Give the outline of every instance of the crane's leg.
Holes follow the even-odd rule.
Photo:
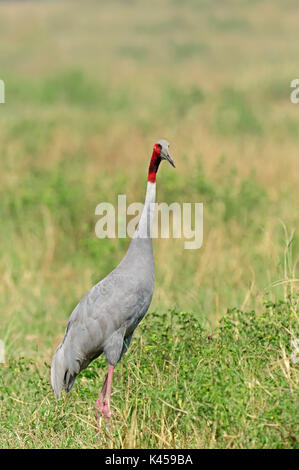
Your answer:
[[[113,376],[114,366],[113,366],[109,364],[108,366],[108,370],[106,388],[104,402],[103,409],[103,413],[105,418],[110,418],[112,414],[111,410],[110,409],[110,400],[112,385],[112,380]]]
[[[108,374],[107,374],[104,382],[100,393],[98,398],[95,404],[96,412],[96,416],[98,421],[99,421],[99,417],[98,410],[101,412],[103,412],[103,407],[104,399],[106,392],[107,384]]]
[[[108,372],[107,374],[98,399],[95,404],[97,420],[99,421],[99,417],[98,410],[103,413],[104,417],[106,418],[110,418],[112,413],[111,414],[110,405],[110,398],[112,386],[112,380],[114,368],[114,366],[110,365],[108,365]]]

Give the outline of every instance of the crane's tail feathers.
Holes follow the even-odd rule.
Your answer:
[[[70,371],[68,369],[65,374],[64,381],[64,386],[67,394],[68,393],[69,393],[73,386],[75,382],[77,376],[76,372],[74,375],[71,375]]]
[[[54,355],[52,360],[51,373],[51,382],[54,392],[55,398],[60,398],[63,387],[67,393],[70,391],[74,384],[77,376],[80,371],[79,361],[71,363],[67,359],[62,343],[57,349]]]
[[[55,352],[55,353],[52,360],[51,371],[51,383],[53,388],[54,394],[56,398],[60,398],[61,394],[61,392],[64,386],[65,368],[64,352],[62,347],[60,344],[59,346]]]

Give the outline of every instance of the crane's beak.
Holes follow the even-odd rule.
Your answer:
[[[164,158],[175,168],[175,164],[173,160],[169,154],[168,152],[167,154]]]

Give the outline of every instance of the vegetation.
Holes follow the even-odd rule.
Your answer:
[[[2,2],[0,6],[0,79],[5,80],[6,104],[0,104],[1,215],[0,247],[0,337],[6,344],[6,363],[0,366],[0,447],[229,447],[298,447],[299,436],[298,405],[298,363],[291,361],[291,340],[298,338],[298,236],[297,229],[299,105],[290,103],[290,81],[297,76],[297,26],[293,0],[265,2],[236,2],[226,0],[212,7],[208,1],[125,2],[89,0],[85,2]],[[204,240],[201,250],[184,250],[184,240],[154,240],[157,274],[154,298],[149,313],[136,332],[129,351],[116,370],[112,406],[114,414],[108,429],[103,423],[98,433],[93,406],[104,376],[105,360],[99,357],[79,378],[71,394],[56,404],[48,379],[51,357],[64,332],[68,316],[81,297],[119,262],[129,245],[126,239],[100,240],[95,237],[95,208],[100,201],[116,203],[118,194],[127,194],[127,202],[143,201],[148,160],[154,140],[167,137],[178,169],[162,166],[158,176],[158,201],[204,202]]]
[[[152,312],[139,329],[125,360],[117,368],[113,398],[114,414],[108,427],[103,422],[98,429],[93,407],[99,386],[106,372],[105,358],[96,359],[80,376],[72,393],[56,403],[49,388],[49,363],[38,365],[35,360],[23,357],[11,358],[0,380],[1,398],[1,445],[5,447],[18,447],[25,448],[48,447],[176,448],[210,447],[231,448],[264,447],[287,448],[298,447],[298,367],[290,360],[291,350],[290,338],[298,336],[298,317],[295,312],[299,302],[290,297],[285,301],[265,302],[262,315],[234,309],[223,317],[217,330],[212,335],[203,330],[197,318],[188,312],[167,311]]]

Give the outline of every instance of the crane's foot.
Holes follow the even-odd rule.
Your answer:
[[[108,403],[104,403],[104,405],[102,411],[103,414],[105,419],[110,419],[113,413],[112,412]]]
[[[98,399],[95,404],[95,410],[96,418],[99,425],[100,418],[100,415],[103,411],[103,405],[102,400]]]
[[[114,412],[112,412],[108,403],[103,403],[103,401],[99,399],[96,402],[95,407],[95,411],[98,424],[100,423],[100,417],[102,416],[106,419],[110,419],[113,413]]]

